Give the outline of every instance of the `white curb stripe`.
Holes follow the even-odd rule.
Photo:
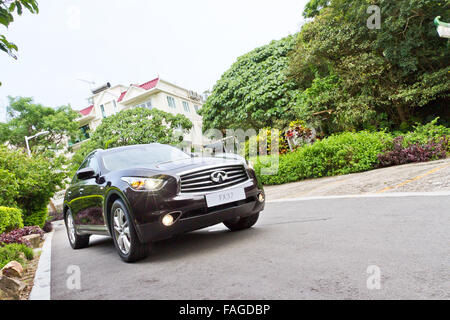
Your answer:
[[[439,196],[450,196],[450,192],[413,192],[409,193],[392,193],[374,194],[352,195],[327,196],[306,197],[292,198],[283,199],[271,200],[266,201],[266,203],[278,203],[289,202],[302,201],[317,200],[336,199],[340,199],[363,198],[374,198],[397,197],[416,197]]]
[[[50,294],[51,272],[51,248],[54,231],[48,233],[42,248],[42,250],[37,270],[35,276],[34,280],[34,284],[30,295],[29,300],[50,300]]]

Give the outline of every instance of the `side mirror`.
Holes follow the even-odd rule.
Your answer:
[[[77,172],[77,178],[81,180],[85,180],[87,179],[94,178],[96,174],[94,169],[87,167],[89,168],[84,168],[78,171]]]

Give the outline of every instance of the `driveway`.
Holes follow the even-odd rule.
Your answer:
[[[89,248],[77,251],[70,249],[62,224],[56,228],[52,245],[51,299],[450,299],[450,214],[450,194],[443,196],[401,196],[288,201],[269,203],[255,229],[235,233],[229,232],[220,225],[155,244],[152,255],[144,261],[132,264],[122,263],[116,253],[113,243],[109,238],[93,237]],[[74,267],[80,270],[81,289],[68,289],[67,280]],[[368,279],[375,279],[380,272],[380,289],[371,280],[367,286]]]

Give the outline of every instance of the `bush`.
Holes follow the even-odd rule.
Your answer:
[[[437,125],[439,118],[437,118],[432,121],[424,125],[417,124],[414,128],[414,131],[402,135],[404,139],[401,146],[406,147],[419,144],[424,145],[429,143],[433,140],[435,141],[439,141],[443,138],[450,137],[450,128],[441,125]],[[450,151],[450,147],[449,140],[447,140],[447,144],[445,146],[447,152]]]
[[[5,244],[11,244],[15,243],[19,244],[23,244],[31,248],[31,244],[26,240],[22,239],[22,237],[33,234],[40,234],[42,240],[43,238],[44,233],[42,229],[36,226],[32,226],[30,227],[25,227],[21,229],[17,229],[7,233],[0,234],[0,244],[4,243]]]
[[[0,145],[0,169],[3,173],[8,171],[8,177],[14,177],[13,181],[17,184],[17,191],[13,197],[14,203],[22,210],[24,225],[37,225],[41,226],[45,223],[46,211],[44,211],[48,204],[50,199],[58,188],[64,188],[63,181],[67,174],[67,170],[62,166],[65,162],[64,156],[58,157],[54,157],[50,159],[42,155],[35,155],[31,158],[26,155],[23,151],[17,150],[12,150]],[[8,196],[1,192],[0,198],[3,203],[8,200]],[[2,187],[2,181],[0,181],[0,190]],[[6,182],[11,183],[11,181]]]
[[[42,228],[44,225],[47,219],[48,215],[48,210],[46,207],[42,209],[35,211],[24,218],[24,224],[27,226],[38,226]]]
[[[25,245],[21,244],[8,244],[0,247],[0,269],[4,267],[7,264],[12,261],[16,261],[22,264],[26,263],[22,257],[22,254],[24,254],[27,260],[32,260],[34,255],[33,250]]]
[[[47,220],[44,225],[43,228],[42,228],[45,233],[48,233],[52,231],[53,229],[53,227],[51,221]]]
[[[294,152],[279,156],[278,172],[274,175],[261,175],[261,169],[265,166],[264,164],[270,157],[263,159],[258,159],[255,168],[256,173],[262,183],[267,185],[288,183],[310,178],[316,178],[328,176],[340,175],[370,170],[375,168],[378,163],[378,155],[384,151],[387,144],[392,141],[392,137],[388,134],[384,132],[377,132],[373,133],[365,131],[354,133],[349,132],[331,136],[312,145],[308,145],[301,148]]]
[[[446,158],[447,150],[449,143],[449,139],[447,138],[434,139],[425,144],[418,143],[414,144],[408,143],[406,147],[404,147],[404,138],[401,136],[394,139],[392,150],[386,151],[378,156],[379,162],[380,162],[379,167],[387,167],[391,166],[417,162],[423,162]]]
[[[24,226],[22,218],[22,214],[21,210],[13,208],[4,207],[0,207],[0,234],[2,233],[11,231],[15,229],[21,228]]]
[[[0,206],[16,207],[16,203],[15,199],[18,194],[18,185],[14,174],[6,170],[0,168]]]

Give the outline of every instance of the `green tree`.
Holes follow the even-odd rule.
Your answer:
[[[450,94],[450,81],[449,74],[450,47],[447,41],[438,37],[433,21],[437,15],[450,16],[450,8],[445,0],[400,0],[396,1],[382,0],[342,0],[320,1],[315,0],[306,5],[305,17],[314,17],[313,21],[304,25],[298,37],[296,48],[291,56],[290,65],[290,74],[297,82],[301,90],[297,96],[296,110],[301,118],[313,119],[315,114],[331,109],[333,113],[325,122],[330,131],[337,131],[375,127],[407,125],[428,115],[438,116],[445,112]],[[370,30],[367,26],[368,15],[367,8],[374,4],[380,6],[382,23],[381,29]]]
[[[21,16],[24,8],[36,15],[39,11],[37,2],[34,0],[0,0],[0,24],[4,25],[7,29],[14,20],[13,14],[16,13]],[[0,50],[5,52],[15,59],[17,59],[15,54],[18,50],[18,47],[13,43],[8,41],[4,35],[0,34]]]
[[[41,136],[35,139],[29,141],[30,149],[35,153],[49,150],[56,150],[66,148],[66,138],[74,138],[78,132],[78,125],[75,119],[80,115],[67,106],[62,106],[55,109],[37,104],[33,103],[33,99],[20,97],[15,98],[9,97],[9,105],[7,108],[7,114],[9,121],[6,123],[0,123],[0,143],[7,142],[12,145],[19,148],[26,148],[25,136],[32,136],[39,132],[45,131],[49,131],[49,134]]]
[[[181,114],[174,115],[157,109],[133,108],[134,109],[125,110],[118,113],[103,120],[101,125],[93,132],[89,141],[85,142],[75,154],[72,160],[72,171],[76,170],[87,155],[95,149],[105,149],[122,146],[141,144],[158,143],[175,145],[181,142],[184,133],[187,133],[192,127],[192,123],[188,118]]]
[[[258,129],[276,125],[285,125],[294,119],[291,108],[296,86],[295,82],[288,80],[286,74],[288,63],[288,53],[295,47],[295,36],[289,36],[278,41],[273,41],[269,44],[254,50],[238,58],[229,70],[225,72],[215,86],[200,112],[203,117],[204,129],[212,129],[241,128],[245,129],[252,128]]]

